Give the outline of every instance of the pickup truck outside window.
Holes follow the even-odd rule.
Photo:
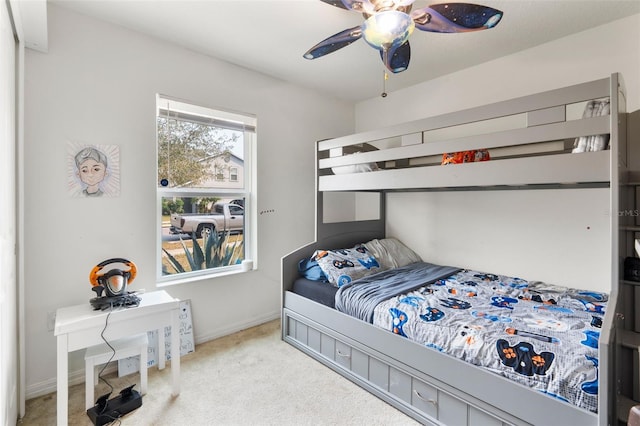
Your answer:
[[[206,108],[157,95],[157,130],[158,174],[157,189],[159,205],[158,283],[180,282],[214,277],[218,275],[244,271],[243,261],[255,259],[254,244],[251,238],[251,200],[255,199],[251,186],[254,167],[253,158],[256,122],[254,117]]]
[[[170,217],[170,234],[183,234],[190,235],[195,233],[197,237],[202,238],[214,232],[221,233],[227,232],[234,233],[242,233],[244,229],[244,211],[243,207],[234,204],[217,202],[219,203],[214,203],[210,213],[172,213]]]

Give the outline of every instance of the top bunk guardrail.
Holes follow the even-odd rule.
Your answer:
[[[318,191],[412,190],[484,188],[579,185],[606,186],[612,182],[618,155],[625,152],[624,147],[618,148],[619,118],[625,111],[622,83],[617,73],[607,78],[461,111],[423,119],[386,128],[318,142]],[[442,165],[443,153],[462,152],[486,149],[491,159],[487,161]],[[600,137],[600,150],[575,153],[578,142],[589,141],[589,137]],[[586,109],[590,101],[606,101],[610,102],[603,115],[587,113]]]

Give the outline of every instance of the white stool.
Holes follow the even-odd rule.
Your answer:
[[[140,394],[146,394],[147,384],[147,362],[148,340],[147,333],[142,333],[137,335],[109,342],[116,352],[114,356],[113,350],[106,344],[101,344],[87,348],[85,354],[85,364],[86,410],[95,405],[94,396],[94,388],[99,379],[96,373],[96,367],[111,361],[127,358],[133,356],[140,355]]]

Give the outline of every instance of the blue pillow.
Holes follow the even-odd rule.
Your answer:
[[[315,259],[304,258],[300,261],[298,265],[298,270],[301,275],[310,280],[317,281],[322,281],[327,282],[328,280],[326,276]]]

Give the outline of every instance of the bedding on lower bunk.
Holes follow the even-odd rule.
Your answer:
[[[305,278],[299,278],[294,281],[292,288],[293,292],[314,301],[335,309],[335,295],[338,289],[337,287],[336,287]]]
[[[606,294],[569,288],[512,277],[432,264],[420,261],[394,268],[382,269],[338,286],[329,282],[314,282],[318,286],[330,287],[326,295],[335,292],[335,308],[434,350],[444,353],[541,392],[592,412],[597,412],[598,386],[598,340],[608,298]]]

